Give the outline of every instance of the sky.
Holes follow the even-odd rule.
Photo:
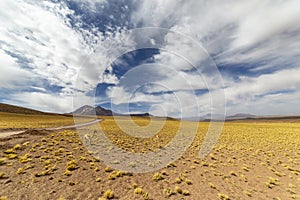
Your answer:
[[[152,115],[191,118],[212,115],[233,115],[237,113],[247,113],[259,115],[300,115],[300,0],[254,0],[250,1],[216,0],[207,1],[199,0],[67,0],[63,1],[17,0],[0,0],[0,102],[17,105],[50,112],[67,113],[83,105],[99,105],[120,113],[139,113],[148,112]]]

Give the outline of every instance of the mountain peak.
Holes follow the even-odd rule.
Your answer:
[[[114,113],[110,110],[104,108],[100,106],[98,106],[94,107],[89,105],[85,105],[77,109],[71,113],[69,114],[82,115],[93,115],[108,116],[112,116],[113,114]]]

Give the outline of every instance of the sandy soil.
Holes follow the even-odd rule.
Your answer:
[[[122,199],[126,200],[139,199],[177,199],[190,199],[194,200],[205,199],[285,199],[300,199],[300,129],[300,125],[283,124],[282,127],[278,125],[259,124],[255,125],[251,124],[227,123],[224,128],[223,135],[209,156],[203,159],[198,158],[197,154],[201,141],[201,136],[195,140],[192,146],[182,155],[180,159],[159,171],[139,174],[123,172],[109,168],[99,160],[94,158],[82,144],[76,132],[72,130],[58,131],[34,130],[0,139],[0,196],[10,199],[70,199]],[[202,132],[205,132],[205,124]],[[274,138],[272,133],[276,134]]]

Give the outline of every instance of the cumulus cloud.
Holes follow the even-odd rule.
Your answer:
[[[7,1],[1,8],[1,26],[2,28],[0,32],[1,48],[5,50],[8,54],[13,54],[15,58],[20,64],[25,60],[27,61],[27,68],[29,68],[31,73],[32,73],[49,80],[50,84],[57,85],[65,87],[68,83],[72,82],[77,70],[78,65],[76,65],[83,56],[82,53],[83,45],[81,44],[79,35],[64,23],[64,21],[53,13],[42,8],[36,5],[20,1]]]
[[[235,48],[240,48],[245,45],[250,45],[258,43],[263,41],[275,35],[279,34],[288,30],[293,29],[298,27],[300,22],[299,16],[299,12],[300,2],[293,0],[284,2],[280,1],[265,1],[261,2],[253,8],[254,10],[246,15],[240,23],[238,29],[236,33],[236,38],[232,45]]]
[[[117,29],[113,32],[109,32],[103,33],[92,28],[92,25],[88,25],[87,28],[83,28],[80,16],[76,17],[74,12],[63,2],[56,3],[48,1],[2,1],[0,9],[0,22],[1,72],[6,73],[5,77],[1,78],[1,87],[11,88],[22,85],[24,90],[40,88],[43,88],[45,80],[50,87],[60,88],[56,93],[51,95],[62,95],[69,99],[74,92],[81,89],[87,92],[94,89],[98,82],[112,82],[116,83],[117,79],[112,75],[101,76],[108,65],[121,52],[120,48],[116,48],[119,42],[124,43],[122,36],[123,33],[121,29]],[[56,106],[59,112],[64,112],[63,106]],[[11,95],[11,100],[16,99],[17,95]],[[27,79],[31,79],[31,83],[27,83]],[[84,2],[88,5],[92,2]],[[69,16],[73,16],[72,22]],[[51,92],[48,91],[44,88],[44,92]],[[33,88],[28,86],[33,84]],[[104,3],[99,1],[97,4]]]
[[[108,2],[105,0],[75,0],[75,2],[79,3],[79,4],[87,9],[92,12],[97,12],[97,6],[104,6],[102,5]]]
[[[234,83],[229,87],[225,89],[226,94],[227,96],[227,100],[236,103],[240,103],[248,99],[255,99],[259,96],[264,95],[269,95],[270,93],[274,93],[282,91],[291,90],[300,90],[300,81],[299,76],[300,72],[300,68],[296,69],[288,69],[283,70],[270,74],[265,74],[258,77],[246,77],[244,76],[240,77],[241,81]]]
[[[255,107],[255,102],[264,102],[262,99],[270,98],[270,93],[275,93],[284,90],[299,90],[297,74],[299,74],[298,68],[299,64],[300,42],[299,33],[300,23],[299,17],[300,9],[300,2],[295,0],[289,1],[228,1],[224,2],[216,1],[190,1],[186,2],[180,1],[150,1],[141,1],[137,10],[133,14],[132,20],[137,24],[141,24],[141,26],[158,26],[168,28],[172,31],[182,33],[193,38],[203,46],[218,66],[221,72],[225,70],[227,72],[222,74],[225,85],[225,91],[228,102],[227,108],[230,113],[238,111],[233,106],[241,108],[245,101]],[[198,51],[193,51],[193,45],[185,46],[184,39],[176,39],[166,43],[164,47],[169,51],[180,49],[181,55],[195,55],[190,57],[192,61],[199,64],[206,56],[197,55]],[[178,55],[173,55],[168,52],[162,52],[155,56],[157,62],[168,63],[186,76],[190,76],[189,80],[196,82],[186,71],[190,66],[184,65]],[[265,113],[271,112],[278,113],[291,109],[287,103],[285,110],[282,106],[280,108],[269,110],[263,109]],[[178,84],[177,90],[181,90],[176,76],[161,81]],[[209,98],[208,94],[203,94],[200,98]],[[281,97],[288,95],[292,96],[292,94],[281,93]],[[212,89],[210,93],[216,93]],[[146,10],[151,7],[156,8]],[[182,85],[181,89],[185,89]]]
[[[20,104],[24,106],[39,110],[42,110],[48,112],[55,112],[59,111],[63,113],[72,112],[73,110],[73,96],[67,96],[63,94],[53,94],[41,92],[22,92],[11,95],[11,100],[4,102],[20,105]],[[90,98],[83,95],[80,95],[80,102],[76,102],[79,104],[84,105],[92,105],[93,103]]]
[[[1,50],[0,51],[0,88],[13,89],[15,89],[19,87],[23,87],[23,84],[30,81],[33,77],[31,73],[19,67],[15,59],[10,56],[6,54]]]
[[[65,112],[69,107],[72,95],[79,93],[86,102],[92,102],[93,98],[89,95],[99,83],[111,84],[106,93],[107,99],[111,98],[116,105],[122,105],[127,103],[142,104],[154,113],[168,114],[178,117],[184,108],[185,116],[199,116],[199,113],[222,112],[222,90],[228,99],[227,109],[230,115],[243,110],[250,111],[242,106],[256,106],[261,109],[261,113],[289,113],[297,103],[293,98],[298,98],[299,85],[298,81],[300,53],[300,2],[296,0],[278,1],[209,1],[200,0],[185,1],[161,0],[146,1],[122,1],[118,2],[102,0],[93,1],[87,0],[59,1],[61,2],[31,0],[17,1],[2,0],[0,8],[0,87],[10,89],[10,101],[22,102],[30,107],[37,106],[42,109]],[[145,61],[141,68],[129,65],[130,70],[121,77],[114,69],[112,64],[125,67],[126,60],[117,59],[123,54],[138,48],[150,46],[161,49],[150,58],[153,65],[145,67],[149,60]],[[129,37],[129,28],[160,27],[166,29],[142,29]],[[288,101],[285,108],[282,101]],[[128,60],[136,58],[134,54]],[[279,106],[271,107],[272,103]],[[29,87],[33,91],[27,91]]]

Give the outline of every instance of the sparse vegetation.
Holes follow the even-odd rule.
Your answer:
[[[187,190],[183,190],[182,193],[183,195],[188,196],[190,195],[190,192]]]
[[[229,196],[225,194],[219,193],[218,192],[218,197],[222,200],[229,200]]]
[[[5,175],[5,173],[4,172],[0,172],[0,179],[4,177]]]
[[[6,162],[7,158],[0,158],[0,165],[4,165]]]
[[[176,192],[180,194],[184,193],[183,192],[182,190],[179,186],[175,186],[175,190],[174,188],[175,192]]]
[[[157,181],[162,180],[165,178],[159,173],[155,173],[153,176],[153,180]]]
[[[145,193],[143,189],[139,187],[138,187],[134,189],[134,193],[137,194],[144,194]]]
[[[115,198],[113,197],[115,196],[113,192],[113,191],[109,189],[110,190],[105,191],[104,196],[104,198],[109,199]]]
[[[86,195],[92,194],[103,199],[168,199],[172,200],[184,198],[189,199],[201,198],[201,191],[209,191],[202,198],[217,199],[240,199],[251,198],[264,199],[268,196],[274,199],[297,199],[299,195],[298,188],[300,187],[299,164],[300,125],[296,123],[285,124],[257,123],[254,128],[250,123],[226,123],[221,137],[210,154],[204,158],[198,158],[198,152],[209,124],[204,122],[198,130],[198,134],[189,148],[179,159],[170,163],[162,169],[152,172],[137,174],[117,170],[105,165],[99,158],[95,159],[82,143],[75,130],[65,130],[26,136],[15,140],[4,141],[0,143],[4,147],[0,154],[0,185],[5,188],[3,195],[10,197],[9,190],[20,189],[24,186],[37,190],[42,187],[58,188],[56,192],[56,198],[62,195],[67,199],[73,194],[76,199],[82,193]],[[179,125],[179,121],[167,121],[167,125],[162,130],[157,137],[143,139],[130,137],[120,130],[110,117],[106,117],[104,122],[100,123],[108,139],[115,145],[124,150],[134,153],[141,153],[154,152],[165,146],[172,138]],[[50,198],[55,193],[43,192],[46,198]],[[80,193],[75,191],[88,183],[89,188],[83,188]],[[139,161],[129,164],[132,168],[136,167]],[[122,159],[116,158],[113,164],[119,164]],[[95,127],[91,126],[87,130],[93,131]],[[44,198],[40,196],[33,196],[37,199]],[[114,150],[108,146],[107,150]]]
[[[78,168],[78,163],[74,160],[72,160],[68,162],[67,166],[67,170],[71,170],[70,171],[74,170]]]

